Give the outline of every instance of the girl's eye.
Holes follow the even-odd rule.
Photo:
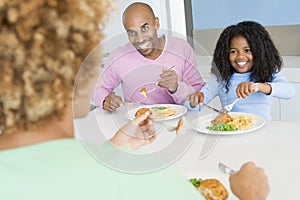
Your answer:
[[[231,54],[235,54],[237,51],[233,49],[232,50],[231,49],[229,53]]]
[[[247,53],[250,53],[251,51],[251,49],[245,49],[246,54]]]

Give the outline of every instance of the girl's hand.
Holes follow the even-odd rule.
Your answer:
[[[253,82],[243,82],[241,83],[237,86],[236,91],[238,98],[245,98],[250,95],[250,94],[258,91],[258,85]]]
[[[149,112],[146,112],[133,120],[118,130],[116,134],[110,140],[111,143],[115,146],[123,148],[127,148],[136,149],[142,146],[152,143],[156,138],[156,133],[152,125],[152,120]],[[147,123],[144,123],[145,120],[147,120]]]
[[[190,105],[192,108],[197,106],[199,104],[203,104],[204,99],[204,95],[203,92],[196,92],[187,96],[187,100],[189,100],[190,101]]]

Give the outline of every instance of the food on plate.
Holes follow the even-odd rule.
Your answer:
[[[188,180],[202,193],[206,200],[224,200],[228,198],[228,192],[224,185],[217,179],[204,179],[204,180],[200,178],[192,178]]]
[[[209,126],[205,127],[209,130],[218,131],[234,131],[239,129],[233,127],[233,126],[229,124],[225,124],[223,123],[222,124],[218,124],[211,126]]]
[[[139,109],[138,109],[135,114],[135,117],[137,117],[147,112],[147,111],[151,112],[149,113],[152,114],[151,110],[149,108],[145,108],[143,107]]]
[[[233,119],[232,121],[227,123],[228,124],[235,128],[240,129],[238,130],[242,130],[249,127],[250,126],[252,122],[255,118],[254,116],[243,116],[245,115],[238,116],[234,116],[233,114],[232,119]]]
[[[225,124],[231,121],[232,121],[232,120],[231,116],[227,113],[222,113],[220,114],[213,120],[210,122],[214,125],[221,124]]]
[[[188,180],[196,187],[197,189],[200,184],[202,180],[201,178],[192,178]]]
[[[242,130],[249,127],[255,118],[254,116],[236,115],[232,115],[232,116],[227,113],[223,113],[221,114],[220,114],[213,120],[210,122],[214,125],[213,126],[209,126],[205,127],[209,130],[218,131],[231,131]]]
[[[144,113],[148,111],[152,114],[152,118],[155,119],[165,119],[169,117],[174,116],[176,114],[176,110],[171,108],[168,106],[157,106],[153,107],[142,107],[138,109],[135,113],[135,117],[137,117]]]
[[[228,198],[228,192],[224,186],[219,180],[215,179],[205,179],[207,180],[202,180],[198,188],[201,192],[205,198],[207,200],[224,200]]]
[[[147,92],[146,87],[144,87],[138,92],[143,95],[144,95],[145,98],[147,98]]]
[[[163,119],[167,118],[171,116],[174,116],[176,114],[176,110],[172,109],[168,106],[158,106],[156,107],[152,107],[151,110],[153,114],[153,117],[156,119]]]
[[[137,117],[147,112],[147,111],[151,112],[149,113],[152,114],[151,110],[148,108],[143,108],[145,107],[138,109],[135,114],[135,117]],[[148,123],[148,119],[146,119],[139,124],[140,126],[144,125]]]
[[[183,124],[183,117],[181,117],[178,122],[175,130],[176,130],[176,133],[178,136],[179,132],[179,131]]]

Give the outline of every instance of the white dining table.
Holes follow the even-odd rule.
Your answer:
[[[177,118],[169,121],[164,124],[159,124],[158,129],[159,129],[156,141],[135,151],[145,154],[159,154],[178,140],[184,140],[187,138],[186,148],[181,149],[182,152],[172,159],[169,160],[167,167],[174,167],[185,179],[194,178],[200,178],[204,179],[211,178],[216,178],[220,180],[229,191],[229,199],[237,199],[230,191],[228,176],[218,170],[218,163],[222,162],[236,170],[240,168],[243,163],[251,161],[264,169],[270,183],[271,189],[268,199],[276,200],[289,199],[298,199],[297,195],[297,191],[300,186],[300,123],[292,121],[266,121],[262,127],[256,130],[240,134],[232,135],[213,135],[201,133],[194,130],[189,126],[191,121],[197,118],[211,113],[212,111],[205,109],[200,112],[194,111],[189,111],[184,114],[185,124],[181,133],[170,132],[166,130],[166,126],[175,126],[178,120]],[[108,140],[121,127],[129,121],[125,116],[126,112],[131,108],[127,106],[119,109],[112,113],[107,112],[100,109],[96,109],[90,112],[88,116],[84,118],[75,120],[75,129],[81,133],[84,129],[86,139],[91,141],[95,140],[99,140],[99,135],[104,135]],[[78,139],[83,137],[77,133]]]

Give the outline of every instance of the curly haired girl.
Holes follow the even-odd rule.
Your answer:
[[[226,28],[221,34],[217,42],[213,57],[212,67],[211,70],[213,77],[200,92],[193,93],[187,97],[190,102],[184,104],[190,109],[201,109],[201,106],[194,108],[199,104],[208,104],[214,97],[219,96],[222,107],[232,103],[236,98],[241,98],[234,106],[232,111],[252,113],[271,121],[271,97],[282,99],[291,99],[295,94],[295,90],[291,84],[281,75],[280,71],[282,68],[282,60],[269,34],[263,26],[258,23],[250,21],[244,21]]]

